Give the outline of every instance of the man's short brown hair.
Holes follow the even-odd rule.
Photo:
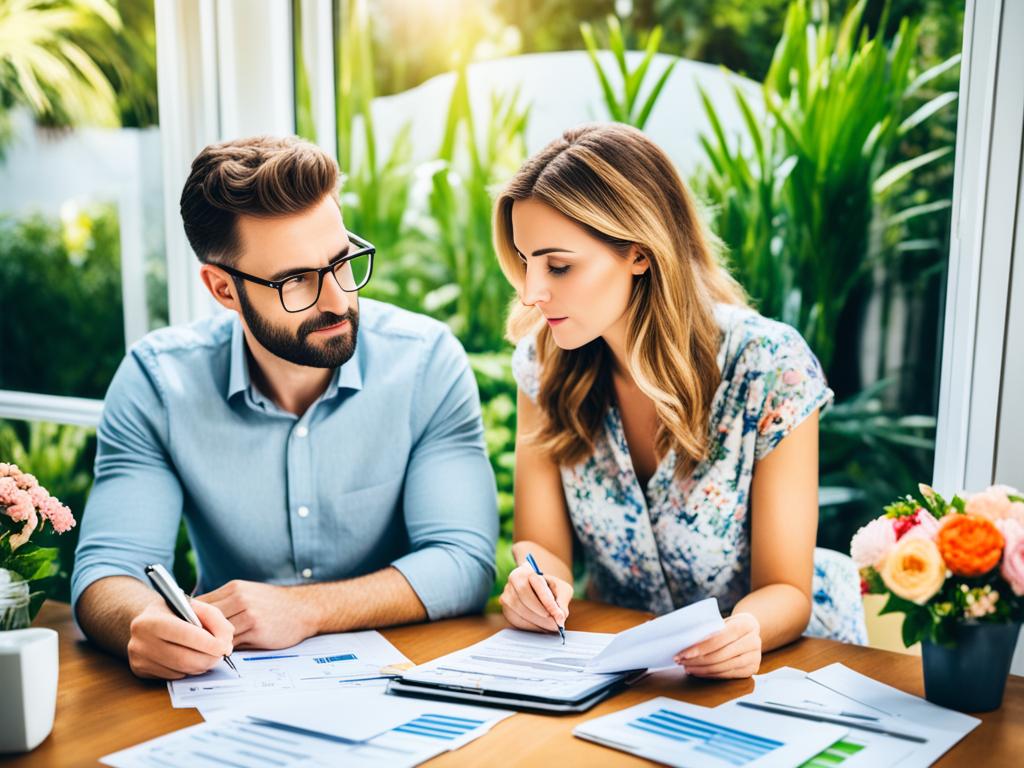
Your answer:
[[[338,166],[328,154],[315,145],[296,137],[277,137],[262,136],[208,145],[194,159],[180,199],[180,208],[186,235],[193,250],[202,263],[236,261],[238,254],[237,220],[240,215],[267,218],[298,213],[317,205],[327,194],[336,194],[340,178]]]

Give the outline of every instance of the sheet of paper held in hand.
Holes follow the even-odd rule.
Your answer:
[[[724,625],[715,599],[711,598],[688,606],[616,635],[567,630],[565,646],[557,635],[547,635],[518,630],[503,630],[478,643],[405,672],[401,677],[408,681],[473,688],[516,695],[543,696],[570,700],[579,698],[607,684],[609,674],[672,666],[675,653],[721,630]]]
[[[322,635],[308,639],[290,648],[275,650],[237,650],[230,656],[240,672],[236,676],[223,662],[204,674],[168,682],[172,705],[177,708],[198,707],[229,707],[241,702],[251,702],[254,696],[278,694],[300,691],[325,691],[362,686],[385,686],[388,678],[381,669],[395,665],[410,665],[409,660],[381,635],[374,631]]]

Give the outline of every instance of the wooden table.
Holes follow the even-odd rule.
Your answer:
[[[60,682],[55,724],[52,734],[33,753],[0,760],[4,766],[61,766],[95,765],[98,757],[202,721],[195,709],[172,709],[164,683],[134,679],[124,661],[107,655],[86,643],[72,622],[68,606],[52,602],[45,605],[34,623],[60,632]],[[630,706],[660,694],[701,705],[713,706],[753,691],[753,681],[705,681],[661,673],[577,716],[519,714],[498,724],[491,732],[462,748],[432,760],[429,766],[519,766],[571,768],[581,766],[650,764],[643,760],[572,737],[571,732],[576,723]],[[809,671],[837,662],[915,695],[924,695],[920,657],[807,638],[765,656],[762,673],[786,665]],[[1002,709],[980,715],[984,722],[938,762],[940,766],[1024,766],[1024,677],[1010,676]],[[508,625],[500,615],[491,614],[383,630],[383,634],[412,661],[421,663],[473,643]],[[650,617],[644,614],[597,603],[574,602],[569,629],[617,632]]]

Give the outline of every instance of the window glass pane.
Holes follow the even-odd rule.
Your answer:
[[[821,419],[821,544],[847,552],[851,534],[886,503],[932,478],[958,90],[964,3],[950,0],[906,0],[884,15],[885,2],[869,2],[842,41],[843,18],[855,4],[847,2],[805,3],[771,0],[754,3],[561,0],[553,2],[442,0],[426,4],[394,0],[335,0],[338,158],[347,176],[342,210],[348,227],[379,246],[373,277],[365,293],[446,320],[474,356],[483,394],[488,440],[503,496],[503,535],[509,536],[514,385],[509,378],[503,324],[509,293],[491,247],[490,195],[527,157],[570,126],[594,120],[620,120],[642,128],[669,153],[683,178],[706,205],[707,221],[724,242],[728,264],[763,314],[795,326],[820,358],[838,401]],[[794,95],[799,62],[813,61],[823,76]],[[806,43],[821,39],[831,55],[817,58]]]
[[[129,342],[167,322],[166,275],[152,0],[121,0],[113,4],[69,4],[65,14],[32,13],[15,3],[0,6],[0,25],[20,28],[18,38],[0,35],[0,138],[0,262],[0,389],[101,398]],[[52,66],[34,68],[45,56]]]

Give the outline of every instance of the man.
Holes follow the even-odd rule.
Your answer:
[[[95,483],[85,510],[71,588],[76,621],[97,644],[126,656],[136,675],[172,679],[205,671],[236,647],[284,648],[312,635],[440,618],[481,609],[493,581],[497,518],[494,480],[485,451],[478,394],[464,351],[442,323],[357,296],[371,275],[374,248],[345,229],[337,202],[339,170],[329,155],[301,140],[264,137],[211,145],[196,157],[181,197],[181,214],[205,286],[227,313],[183,327],[155,331],[133,346],[110,384],[98,433]],[[146,582],[144,567],[158,561],[170,569],[182,513],[197,555],[200,594],[193,604],[205,630],[176,618]]]

